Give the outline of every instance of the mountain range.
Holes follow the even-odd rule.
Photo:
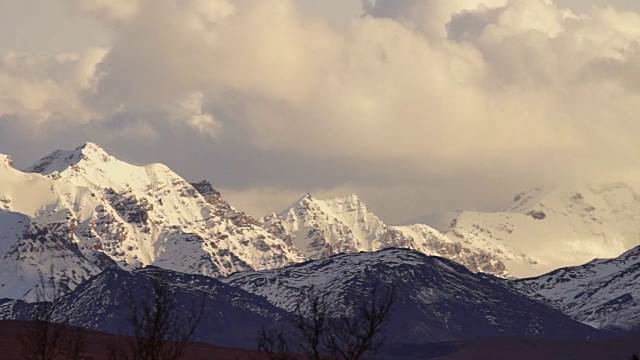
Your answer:
[[[289,316],[287,312],[274,306],[264,299],[246,292],[239,288],[226,285],[217,280],[207,276],[187,274],[151,267],[133,271],[117,269],[109,269],[91,278],[66,295],[58,299],[52,317],[53,321],[63,322],[68,325],[114,334],[133,335],[134,331],[130,322],[132,299],[145,299],[151,297],[154,290],[154,281],[160,280],[170,293],[175,302],[179,321],[187,323],[189,316],[203,311],[204,319],[198,326],[194,340],[228,346],[243,347],[255,344],[256,335],[260,329],[283,321]],[[30,320],[30,315],[38,303],[28,303],[22,300],[0,300],[0,319]]]
[[[325,294],[331,317],[351,316],[364,294],[373,294],[374,287],[381,295],[384,290],[393,288],[395,300],[391,321],[385,329],[389,343],[420,343],[466,339],[499,335],[541,336],[558,339],[581,339],[598,336],[600,331],[576,321],[555,308],[527,296],[499,278],[473,272],[445,258],[431,257],[410,249],[387,249],[378,252],[335,255],[326,259],[307,262],[276,270],[239,273],[219,280],[203,275],[185,274],[153,267],[132,271],[109,269],[91,278],[58,300],[53,318],[71,325],[109,333],[131,335],[133,331],[128,322],[131,311],[127,301],[132,297],[144,299],[155,279],[161,279],[181,306],[178,313],[187,317],[193,300],[204,305],[207,316],[197,329],[196,340],[228,346],[254,347],[259,329],[286,325],[289,317],[296,312],[296,307],[312,287],[320,294]],[[0,300],[0,319],[27,320],[36,304],[18,300]]]
[[[39,161],[25,172],[12,168],[9,156],[0,163],[0,216],[4,239],[0,248],[2,274],[9,274],[0,285],[0,297],[33,298],[32,288],[39,280],[38,273],[50,273],[52,264],[54,277],[70,289],[92,275],[114,266],[129,270],[151,265],[180,272],[219,276],[239,271],[277,268],[302,261],[306,258],[298,251],[260,226],[258,221],[232,207],[207,183],[190,184],[163,165],[134,166],[116,159],[94,144],[89,143],[71,151],[57,151]]]
[[[440,231],[425,224],[394,226],[382,222],[357,195],[321,200],[308,193],[282,212],[257,219],[231,206],[209,181],[189,182],[161,164],[138,166],[116,159],[94,143],[87,143],[73,150],[57,150],[23,171],[15,168],[9,156],[0,154],[0,300],[0,317],[8,319],[26,315],[43,275],[60,284],[66,309],[84,309],[81,317],[71,317],[76,325],[113,333],[122,311],[118,288],[133,290],[155,271],[172,281],[184,298],[200,295],[210,299],[212,309],[219,307],[247,323],[230,332],[240,339],[263,325],[288,317],[295,299],[311,285],[330,295],[335,304],[346,304],[378,284],[399,284],[401,313],[391,326],[398,340],[437,341],[491,335],[591,336],[598,333],[594,328],[610,331],[628,331],[640,328],[640,246],[640,197],[629,183],[540,188],[520,193],[503,210],[495,212],[462,211],[451,214],[452,222]],[[211,338],[216,331],[202,331],[202,338]],[[221,289],[220,298],[207,289]],[[349,315],[348,306],[335,309]],[[233,344],[231,337],[221,343]]]
[[[640,247],[637,247],[616,258],[612,259],[599,259],[580,266],[560,269],[536,278],[517,280],[515,285],[521,288],[525,294],[535,297],[540,297],[578,321],[597,328],[618,331],[633,331],[640,330]]]
[[[468,247],[493,254],[499,254],[499,258],[513,277],[528,277],[537,276],[563,267],[580,265],[597,258],[603,259],[616,257],[640,244],[640,228],[637,224],[640,220],[640,187],[631,181],[622,183],[592,184],[574,186],[549,186],[519,193],[501,212],[475,212],[465,211],[456,216],[445,234],[453,240],[463,243]]]
[[[269,271],[239,273],[223,279],[225,283],[265,298],[273,304],[288,311],[306,311],[297,307],[310,287],[325,297],[334,318],[353,314],[363,294],[377,294],[389,289],[395,291],[396,302],[391,321],[387,328],[388,337],[391,342],[418,343],[502,335],[544,336],[554,338],[583,338],[597,334],[594,329],[572,320],[567,316],[514,290],[510,285],[496,277],[473,273],[464,267],[444,258],[427,256],[419,252],[406,249],[388,249],[377,252],[337,255],[329,258]]]

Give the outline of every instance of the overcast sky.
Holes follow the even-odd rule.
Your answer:
[[[74,148],[86,141],[97,142],[116,157],[138,164],[161,161],[189,180],[209,179],[236,207],[258,216],[282,209],[308,191],[322,198],[357,192],[383,220],[393,223],[435,212],[463,209],[497,209],[521,189],[547,184],[590,181],[623,181],[640,176],[640,0],[376,0],[140,0],[0,0],[0,153],[10,154],[21,167],[58,148]]]

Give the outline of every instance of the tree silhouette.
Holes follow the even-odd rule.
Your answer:
[[[395,301],[395,287],[381,294],[376,287],[370,292],[366,299],[356,305],[352,316],[331,317],[330,306],[326,294],[318,294],[313,287],[306,294],[305,298],[299,301],[296,305],[295,315],[288,325],[278,329],[262,330],[258,337],[258,350],[264,353],[271,360],[307,359],[314,360],[320,360],[329,358],[340,360],[360,360],[370,358],[384,343],[385,339],[381,334],[390,320],[392,308]]]
[[[129,322],[133,329],[134,335],[123,347],[113,343],[108,346],[110,360],[176,360],[181,358],[188,344],[193,341],[196,329],[205,317],[206,313],[203,300],[198,305],[194,300],[191,304],[190,311],[183,312],[178,307],[178,302],[169,284],[161,278],[161,275],[154,275],[150,285],[145,288],[145,296],[137,298],[131,290],[128,295],[128,306],[130,311]]]
[[[41,272],[39,272],[39,284],[35,287],[36,301],[30,315],[30,320],[25,329],[17,335],[20,346],[20,352],[23,359],[28,360],[79,360],[90,359],[84,355],[85,349],[85,336],[82,330],[68,326],[68,318],[56,319],[57,311],[60,306],[59,298],[63,295],[57,282],[51,274],[47,280]],[[49,273],[54,275],[54,269],[52,265]]]

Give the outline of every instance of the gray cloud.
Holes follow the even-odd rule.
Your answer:
[[[298,9],[294,0],[134,1],[73,0],[74,12],[101,21],[114,32],[112,46],[64,56],[24,54],[19,62],[7,55],[0,64],[0,99],[0,151],[12,153],[19,162],[32,161],[35,153],[87,140],[98,142],[117,156],[135,162],[163,162],[190,179],[210,178],[234,200],[256,214],[279,209],[309,190],[326,196],[357,192],[386,219],[396,221],[439,210],[497,207],[519,189],[539,184],[609,177],[619,179],[636,176],[639,159],[637,114],[640,53],[640,14],[608,8],[595,8],[578,15],[547,0],[401,0],[378,0],[365,7],[366,14],[340,26]]]

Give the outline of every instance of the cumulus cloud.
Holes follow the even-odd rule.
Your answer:
[[[80,123],[89,122],[93,114],[85,105],[84,96],[92,91],[96,83],[96,66],[106,54],[106,49],[95,48],[80,54],[43,54],[11,53],[7,54],[0,59],[0,117],[16,116],[33,124],[33,129],[37,130],[42,123],[64,119],[72,119]]]
[[[220,124],[215,120],[211,114],[203,111],[203,99],[204,97],[202,93],[192,93],[184,99],[166,107],[166,110],[169,115],[169,118],[179,124],[184,123],[201,133],[203,133],[213,137],[217,136],[218,132],[220,129]]]
[[[247,176],[253,183],[224,180],[221,185],[236,192],[263,187],[272,189],[277,181],[290,188],[282,194],[305,189],[341,193],[346,189],[364,192],[399,218],[415,211],[468,205],[455,188],[485,188],[482,195],[467,194],[481,205],[491,203],[490,198],[529,184],[591,178],[605,173],[612,177],[635,176],[639,161],[637,106],[640,102],[640,13],[608,7],[593,7],[587,12],[574,12],[549,0],[364,0],[362,16],[339,28],[324,19],[300,12],[294,0],[148,0],[126,1],[72,0],[73,9],[104,22],[114,33],[110,49],[69,56],[54,55],[30,62],[5,59],[0,70],[7,88],[0,87],[0,114],[16,114],[40,124],[72,116],[89,129],[120,131],[129,127],[161,146],[180,127],[207,135],[198,142],[202,152],[216,150],[228,154],[218,160],[228,165],[239,159],[259,168],[251,159],[261,158],[270,177],[232,165],[238,176]],[[307,179],[310,166],[326,165],[326,174]],[[409,193],[420,194],[420,205],[396,199]],[[181,165],[187,173],[206,175],[198,163],[191,168]],[[269,169],[296,164],[297,173]],[[447,191],[427,189],[431,184]],[[458,199],[447,206],[446,198]]]

